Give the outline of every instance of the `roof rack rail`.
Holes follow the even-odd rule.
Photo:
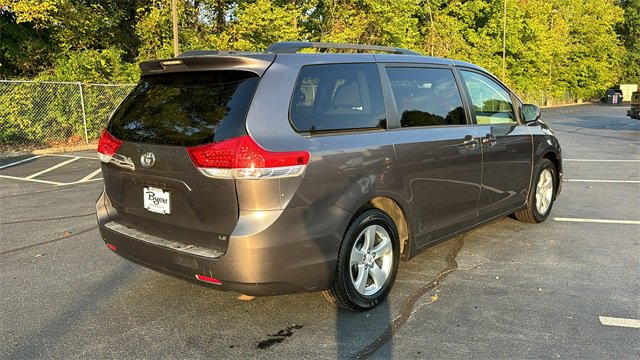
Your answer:
[[[288,54],[295,53],[304,48],[329,49],[367,50],[372,51],[379,51],[397,54],[412,55],[421,55],[421,54],[407,49],[392,47],[373,45],[351,44],[320,42],[278,42],[271,45],[264,51],[279,54]]]

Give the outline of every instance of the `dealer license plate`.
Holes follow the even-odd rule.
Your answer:
[[[144,187],[143,192],[144,208],[152,212],[162,214],[171,214],[170,199],[170,192],[159,188],[151,187]]]

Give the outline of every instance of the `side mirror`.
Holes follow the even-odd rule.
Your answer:
[[[525,123],[529,123],[537,121],[541,117],[541,113],[539,107],[533,104],[523,104],[521,108],[521,112],[523,116],[524,120]]]

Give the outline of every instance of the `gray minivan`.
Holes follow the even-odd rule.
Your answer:
[[[115,111],[101,137],[98,148],[105,188],[96,205],[100,233],[108,247],[119,255],[146,267],[214,288],[255,296],[321,291],[341,308],[366,311],[383,301],[394,283],[400,259],[408,260],[430,245],[511,213],[524,222],[539,223],[546,219],[561,188],[562,166],[560,146],[535,105],[525,104],[494,76],[477,66],[460,61],[422,56],[409,50],[377,46],[300,42],[275,43],[263,53],[206,51],[188,52],[176,58],[141,63],[141,81]],[[327,49],[350,49],[356,53],[328,53]],[[315,53],[297,53],[309,46],[321,50]]]

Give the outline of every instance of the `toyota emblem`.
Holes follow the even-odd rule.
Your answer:
[[[149,151],[141,156],[141,165],[146,168],[149,168],[153,166],[155,162],[155,155]]]

